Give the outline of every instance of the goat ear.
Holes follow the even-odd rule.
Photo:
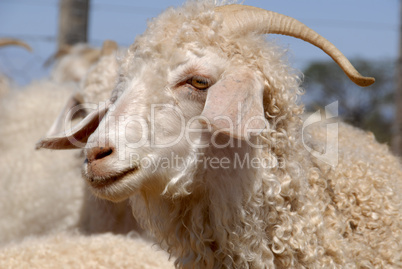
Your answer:
[[[69,98],[61,112],[56,119],[46,134],[46,137],[54,136],[61,133],[65,128],[66,126],[63,124],[68,120],[73,120],[82,115],[82,110],[77,111],[77,113],[72,114],[74,115],[69,115],[70,111],[74,108],[82,104],[83,103],[83,99],[82,94],[78,93],[75,93]],[[86,114],[84,114],[85,118]]]
[[[201,114],[201,118],[204,123],[212,125],[212,130],[224,133],[239,139],[246,139],[251,135],[257,135],[263,131],[267,124],[264,114],[263,103],[263,93],[264,87],[262,83],[256,79],[255,75],[249,70],[239,70],[229,74],[208,89],[207,99],[203,110]]]
[[[85,147],[87,141],[90,135],[98,128],[99,124],[107,112],[111,104],[109,101],[105,104],[100,106],[97,110],[92,112],[79,123],[70,130],[65,134],[57,135],[53,136],[45,137],[38,141],[36,145],[36,149],[44,148],[53,149],[73,149]]]

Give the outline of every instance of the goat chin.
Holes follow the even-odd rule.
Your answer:
[[[135,182],[135,174],[139,172],[135,169],[115,176],[97,178],[91,177],[83,173],[83,177],[88,183],[91,188],[92,192],[97,196],[101,198],[109,200],[115,202],[119,202],[124,200],[128,198],[135,193],[138,188],[134,187],[132,182]]]

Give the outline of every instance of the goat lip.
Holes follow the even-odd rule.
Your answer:
[[[84,174],[83,176],[86,180],[91,186],[92,187],[96,189],[102,189],[110,186],[120,181],[127,176],[137,172],[138,168],[139,167],[135,167],[135,168],[125,171],[118,173],[118,174],[107,177],[92,177],[88,175]]]

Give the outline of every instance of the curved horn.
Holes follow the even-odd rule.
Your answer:
[[[2,46],[15,45],[23,47],[29,51],[32,51],[32,49],[29,45],[24,42],[21,41],[17,39],[3,38],[1,38],[0,41],[0,47]]]
[[[281,14],[259,8],[249,6],[233,4],[233,5],[222,6],[215,8],[215,12],[222,14],[223,18],[223,24],[226,29],[230,31],[241,32],[256,32],[262,34],[278,34],[290,36],[301,39],[318,47],[331,57],[342,69],[351,80],[356,84],[363,87],[368,86],[374,83],[375,79],[371,77],[365,77],[360,74],[343,54],[329,41],[302,23],[295,19]]]

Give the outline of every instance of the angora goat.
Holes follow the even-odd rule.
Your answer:
[[[311,141],[303,142],[302,106],[296,102],[301,91],[299,75],[283,60],[284,50],[264,38],[263,34],[283,34],[302,39],[320,48],[334,59],[354,82],[362,86],[370,85],[375,79],[361,76],[338,50],[324,38],[294,19],[273,12],[242,5],[216,6],[209,1],[188,2],[181,8],[168,10],[149,23],[147,31],[135,40],[121,66],[120,77],[111,99],[89,115],[73,129],[62,135],[43,138],[37,147],[59,149],[85,147],[86,160],[83,167],[83,173],[93,192],[100,197],[114,201],[130,198],[134,215],[147,230],[151,231],[167,251],[177,257],[176,266],[185,268],[401,268],[401,225],[400,202],[392,183],[402,179],[400,162],[389,151],[364,133],[342,125],[339,132],[338,165],[328,165],[315,158],[305,146],[321,148],[323,129],[311,133]]]

